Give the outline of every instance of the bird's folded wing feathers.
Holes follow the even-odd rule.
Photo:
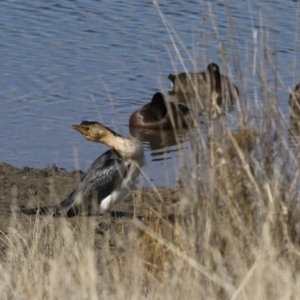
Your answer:
[[[83,177],[80,183],[74,192],[70,194],[68,198],[61,202],[61,206],[66,207],[67,209],[71,207],[74,201],[77,194],[80,193],[83,200],[90,197],[96,192],[98,196],[98,204],[106,197],[111,194],[114,189],[116,189],[126,175],[127,171],[126,164],[121,156],[119,156],[114,150],[109,150],[96,159],[89,169]]]

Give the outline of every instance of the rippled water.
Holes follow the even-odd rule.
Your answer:
[[[21,167],[25,166],[41,168],[54,163],[68,170],[79,168],[86,170],[95,158],[107,148],[102,145],[89,143],[69,126],[74,123],[78,123],[83,119],[99,121],[124,135],[129,135],[128,120],[131,113],[150,100],[153,94],[159,90],[167,92],[170,85],[166,75],[184,70],[182,61],[188,70],[193,70],[195,61],[201,71],[209,61],[213,61],[223,66],[219,52],[222,43],[227,56],[229,69],[244,98],[256,100],[257,79],[253,74],[255,52],[265,44],[268,51],[275,57],[276,69],[280,77],[277,91],[280,107],[284,115],[288,117],[287,97],[289,88],[293,88],[300,80],[299,71],[299,3],[291,1],[230,1],[226,7],[223,1],[185,1],[159,1],[164,20],[154,4],[137,1],[30,1],[2,2],[0,8],[0,62],[1,70],[0,91],[1,103],[0,160]],[[176,145],[171,141],[166,149],[160,148],[161,142],[153,136],[145,142],[147,165],[145,170],[155,185],[174,184],[177,172],[172,171],[178,163],[179,154]],[[188,149],[188,136],[183,135],[180,149]],[[165,178],[164,169],[172,170],[170,178]],[[169,29],[176,41],[177,50],[170,36]],[[178,49],[183,61],[175,54]]]

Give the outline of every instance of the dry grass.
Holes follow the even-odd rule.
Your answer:
[[[236,108],[238,112],[234,127],[242,129],[232,131],[227,123],[227,116],[206,124],[206,138],[200,126],[194,130],[190,157],[181,157],[181,167],[183,176],[180,191],[180,201],[177,205],[177,214],[171,218],[166,213],[148,208],[144,209],[144,221],[134,219],[129,227],[120,220],[117,227],[117,249],[112,250],[109,233],[105,235],[101,248],[96,248],[94,242],[95,233],[93,221],[89,220],[72,227],[65,219],[37,218],[29,232],[19,226],[18,220],[12,222],[8,234],[1,234],[7,245],[4,259],[0,265],[0,286],[2,299],[187,299],[298,299],[300,294],[300,247],[299,162],[296,154],[291,151],[281,126],[287,126],[278,108],[278,99],[271,94],[266,78],[266,70],[271,69],[277,82],[273,61],[262,51],[256,72],[261,78],[260,90],[263,97],[260,101],[262,109],[260,119],[252,123],[248,108],[248,101],[241,87],[241,100]],[[161,14],[176,49],[176,35]],[[238,63],[235,58],[235,66],[239,73]],[[220,61],[227,56],[223,52]]]

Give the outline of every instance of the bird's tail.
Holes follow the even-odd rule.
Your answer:
[[[36,214],[45,215],[55,215],[58,208],[57,206],[47,206],[31,208],[27,208],[23,206],[21,206],[14,210],[15,212],[19,212],[23,213],[27,215],[32,215]]]
[[[73,206],[74,198],[74,192],[71,193],[71,194],[58,205],[46,206],[31,208],[27,208],[23,206],[18,207],[15,211],[14,209],[14,211],[23,213],[27,215],[33,215],[35,214],[44,215],[61,216],[72,217],[79,214],[80,213],[79,209]]]

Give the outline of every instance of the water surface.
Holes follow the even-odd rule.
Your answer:
[[[192,71],[203,70],[208,63],[213,61],[221,65],[221,71],[229,73],[240,89],[242,98],[260,107],[260,82],[255,70],[260,67],[255,55],[264,47],[275,63],[278,80],[275,91],[283,115],[288,119],[287,92],[300,81],[299,70],[299,2],[287,1],[231,1],[225,6],[226,1],[172,1],[159,1],[160,8],[165,20],[151,2],[145,3],[138,1],[30,1],[2,2],[0,8],[0,62],[1,68],[0,93],[1,101],[0,160],[20,167],[26,166],[40,168],[55,164],[70,171],[77,167],[85,171],[96,157],[106,150],[106,146],[88,142],[71,128],[71,124],[80,123],[81,119],[100,121],[123,135],[129,135],[128,120],[132,112],[151,100],[152,95],[160,90],[166,93],[171,86],[167,78],[168,73],[182,72],[185,68]],[[175,184],[178,175],[177,168],[180,155],[177,145],[171,142],[168,147],[160,148],[161,142],[144,141],[147,163],[146,172],[154,185]],[[182,136],[179,148],[189,153],[189,134]],[[228,61],[224,64],[220,53],[221,45]],[[268,75],[270,86],[275,86],[272,71]],[[170,176],[165,174],[166,169],[170,171]],[[232,112],[230,118],[236,115]]]

